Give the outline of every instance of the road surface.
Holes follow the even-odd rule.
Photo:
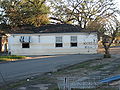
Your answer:
[[[9,81],[21,79],[36,75],[39,75],[47,72],[56,71],[58,69],[71,65],[79,63],[85,61],[97,58],[100,58],[101,56],[101,54],[93,54],[91,55],[67,55],[59,56],[44,58],[31,59],[22,61],[18,61],[5,63],[0,64],[0,71],[2,74],[5,80],[5,81]],[[4,82],[3,81],[0,75],[0,83]]]

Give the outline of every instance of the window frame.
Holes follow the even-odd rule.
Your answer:
[[[78,37],[76,36],[71,36],[70,39],[70,46],[71,48],[76,47],[78,47]],[[77,45],[74,45],[75,44]]]
[[[58,48],[62,48],[63,46],[63,37],[61,36],[56,36],[55,39],[55,47]]]

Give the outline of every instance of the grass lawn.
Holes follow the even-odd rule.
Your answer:
[[[27,57],[25,56],[21,56],[12,55],[8,56],[0,56],[0,62],[9,61],[14,61],[20,59],[25,59]]]
[[[50,85],[49,89],[46,90],[59,90],[57,85],[54,81],[56,80],[53,78],[45,75],[41,76],[42,75],[34,77],[33,78],[29,78],[30,81],[27,81],[27,79],[20,80],[13,82],[7,84],[7,86],[5,85],[1,86],[3,85],[0,86],[0,90],[18,90],[18,87],[22,87],[20,86],[26,87],[24,86],[28,87],[26,86],[31,85],[45,84],[51,84],[51,87]],[[34,90],[36,90],[35,88]],[[27,90],[28,90],[28,89],[27,88]],[[30,88],[30,90],[31,90],[31,89]],[[33,89],[32,88],[32,90],[33,90]],[[37,90],[38,90],[38,89],[37,88]]]

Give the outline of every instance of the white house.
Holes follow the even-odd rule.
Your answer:
[[[97,53],[98,46],[97,42],[97,33],[93,32],[80,32],[78,28],[77,29],[76,28],[76,26],[71,25],[73,26],[65,25],[59,25],[59,27],[61,27],[62,26],[62,28],[58,28],[56,25],[51,25],[53,26],[48,29],[42,27],[41,29],[45,29],[42,31],[39,29],[40,31],[36,33],[29,33],[31,34],[25,33],[20,33],[10,34],[9,38],[8,39],[8,47],[9,52],[13,55],[47,55],[64,54],[92,54]],[[70,29],[75,29],[77,30],[75,31],[69,32]],[[55,32],[59,29],[64,31],[62,32]],[[67,30],[66,27],[69,27]],[[54,28],[54,30],[52,29],[50,28]]]

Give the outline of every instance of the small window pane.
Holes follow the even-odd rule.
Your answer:
[[[63,46],[62,43],[56,43],[56,47],[62,47]]]
[[[71,42],[77,42],[77,36],[71,36]]]
[[[30,47],[29,43],[22,43],[22,48],[30,48]]]
[[[62,43],[62,37],[56,37],[56,43]]]
[[[77,47],[77,43],[71,43],[71,47]]]

